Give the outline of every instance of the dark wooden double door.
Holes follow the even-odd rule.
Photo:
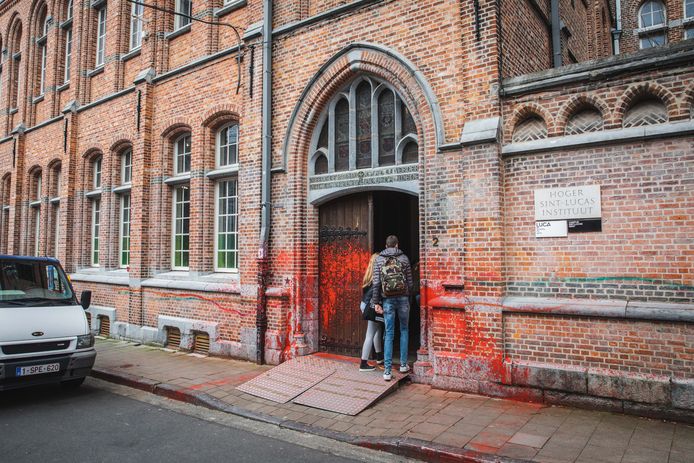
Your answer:
[[[319,270],[320,350],[351,356],[360,355],[367,324],[362,318],[359,308],[362,296],[362,282],[371,254],[383,248],[386,236],[396,234],[400,237],[401,247],[414,263],[418,253],[418,217],[417,198],[406,194],[389,192],[372,192],[345,196],[320,207],[319,248]]]

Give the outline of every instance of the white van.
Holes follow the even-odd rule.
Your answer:
[[[91,300],[91,291],[83,291],[79,302],[58,260],[50,258],[24,257],[0,255],[0,391],[22,387],[51,383],[58,383],[70,387],[79,387],[89,373],[95,361],[94,337],[90,331],[84,311],[88,308]]]

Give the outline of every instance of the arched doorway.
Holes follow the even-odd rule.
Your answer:
[[[419,261],[419,222],[418,197],[407,193],[392,191],[370,191],[337,198],[320,206],[319,249],[319,270],[320,350],[329,352],[353,356],[360,355],[367,324],[362,318],[359,306],[362,295],[362,279],[371,254],[382,250],[387,236],[393,234],[399,237],[400,247],[408,256],[413,264]],[[419,331],[420,327],[419,308],[413,296],[411,303],[410,318],[410,352],[414,353],[419,345]]]

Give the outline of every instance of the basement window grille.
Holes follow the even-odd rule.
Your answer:
[[[180,348],[181,334],[179,328],[167,327],[166,331],[167,335],[166,340],[166,347],[172,349],[178,350]]]
[[[209,355],[209,347],[210,343],[209,339],[209,335],[205,333],[195,333],[194,337],[193,348],[193,353],[204,355]]]
[[[99,321],[99,334],[100,336],[109,337],[110,333],[110,318],[106,316],[100,316],[98,317]]]

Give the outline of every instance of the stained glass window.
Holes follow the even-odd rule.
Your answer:
[[[342,98],[337,104],[335,108],[335,171],[345,171],[349,169],[349,105],[346,99]]]
[[[378,119],[379,141],[379,165],[384,166],[395,165],[395,97],[392,91],[388,90],[384,90],[379,97],[378,102]]]
[[[371,90],[369,82],[363,82],[357,87],[356,96],[356,134],[357,138],[356,145],[356,165],[358,169],[371,167],[372,163],[371,156]]]

